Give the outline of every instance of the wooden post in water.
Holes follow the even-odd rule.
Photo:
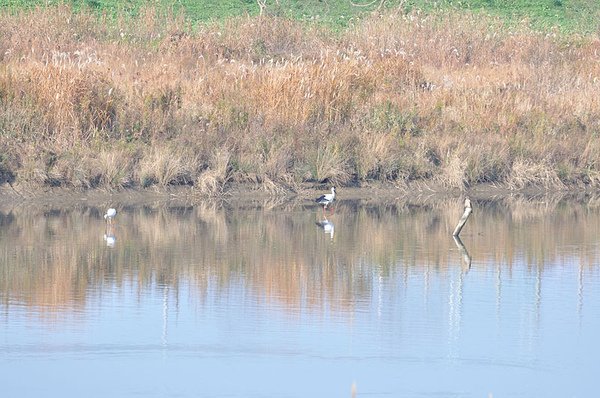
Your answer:
[[[470,199],[468,197],[465,199],[464,206],[465,208],[462,216],[454,230],[453,235],[453,236],[458,237],[467,220],[472,212],[472,208]]]

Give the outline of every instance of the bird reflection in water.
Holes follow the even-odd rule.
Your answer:
[[[113,220],[116,215],[116,210],[113,208],[109,208],[104,216],[106,221],[106,225],[105,232],[103,237],[106,244],[110,248],[114,247],[116,243],[116,239],[114,231],[114,224]]]
[[[334,224],[325,217],[323,220],[319,221],[318,220],[315,224],[322,229],[323,229],[324,233],[329,234],[332,241],[334,237]]]
[[[106,230],[104,236],[104,242],[105,240],[107,246],[111,248],[115,246],[116,242],[116,237],[114,233],[114,229],[113,225],[107,225]]]

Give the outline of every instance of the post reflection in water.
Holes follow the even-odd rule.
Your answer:
[[[463,269],[466,273],[471,268],[471,264],[472,260],[470,255],[459,236],[453,236],[453,239],[457,248],[458,248],[463,260],[462,263]]]
[[[600,331],[600,211],[595,202],[510,200],[496,202],[476,201],[477,212],[457,240],[450,236],[462,204],[452,200],[417,203],[372,204],[341,200],[334,214],[325,215],[311,203],[226,207],[213,203],[196,205],[119,206],[119,225],[100,224],[104,209],[89,207],[0,210],[0,371],[7,396],[39,396],[40,390],[16,376],[25,373],[42,384],[49,396],[129,396],[137,393],[146,396],[347,396],[355,380],[357,395],[428,396],[589,396],[595,389],[594,369],[599,352],[596,337]],[[137,378],[127,377],[129,368],[137,370]]]

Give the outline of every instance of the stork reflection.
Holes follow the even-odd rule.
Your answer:
[[[332,241],[334,237],[334,232],[335,228],[333,222],[329,221],[325,216],[324,219],[320,221],[317,221],[315,224],[322,229],[323,229],[324,233],[329,234]]]
[[[111,248],[115,247],[116,241],[116,237],[114,231],[114,226],[111,222],[106,224],[105,232],[103,238],[106,243],[107,247]]]

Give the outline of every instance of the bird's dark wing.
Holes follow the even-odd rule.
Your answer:
[[[315,202],[319,203],[320,202],[326,199],[325,195],[322,195],[316,199],[315,198]]]

